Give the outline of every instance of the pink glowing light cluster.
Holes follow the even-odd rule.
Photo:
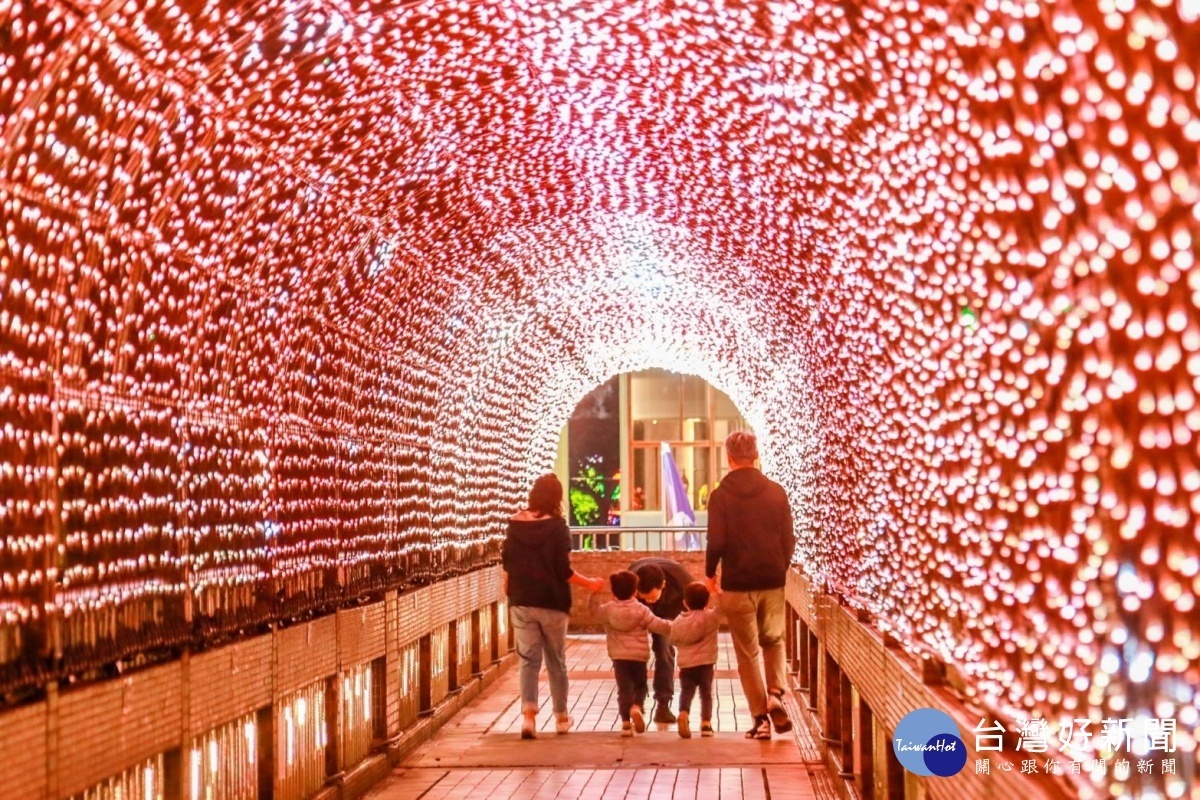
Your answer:
[[[331,602],[360,591],[488,558],[502,517],[551,458],[557,433],[575,401],[614,372],[657,365],[702,375],[729,393],[764,437],[764,464],[793,493],[805,572],[864,603],[912,649],[931,650],[969,674],[980,701],[1023,714],[1179,717],[1185,751],[1194,751],[1200,686],[1200,268],[1200,104],[1194,55],[1200,48],[1196,0],[959,3],[706,0],[511,2],[66,3],[0,0],[0,525],[0,663],[9,684],[30,680],[30,653],[86,662]]]

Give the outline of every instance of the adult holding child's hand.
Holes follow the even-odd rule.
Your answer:
[[[584,576],[574,571],[570,563],[571,540],[563,511],[563,488],[556,475],[549,473],[538,478],[531,489],[527,507],[510,518],[502,550],[502,562],[506,577],[506,590],[520,668],[520,683],[523,717],[521,737],[528,740],[535,737],[538,702],[538,679],[544,655],[558,734],[566,734],[573,723],[567,712],[568,676],[565,659],[566,635],[572,603],[571,584],[596,592],[606,587],[603,579]]]
[[[705,574],[709,589],[718,588],[717,604],[726,617],[734,647],[740,681],[754,719],[747,738],[770,739],[772,724],[777,734],[791,730],[792,724],[781,701],[787,687],[784,588],[795,545],[792,515],[788,497],[780,485],[765,477],[754,465],[758,457],[756,436],[749,431],[736,431],[725,440],[725,451],[731,470],[711,494],[708,509],[708,537]],[[720,587],[715,586],[718,567],[720,571]]]

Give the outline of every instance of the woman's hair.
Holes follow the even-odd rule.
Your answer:
[[[528,506],[531,511],[550,516],[563,517],[563,488],[557,476],[552,473],[546,473],[536,479],[529,493]]]
[[[627,600],[633,597],[638,585],[638,577],[636,573],[628,570],[622,570],[611,574],[609,579],[611,591],[617,600]]]
[[[725,450],[729,459],[740,464],[752,464],[758,457],[757,440],[755,434],[749,431],[737,431],[730,434],[725,441]]]

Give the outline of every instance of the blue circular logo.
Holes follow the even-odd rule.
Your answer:
[[[948,777],[956,774],[964,768],[967,758],[966,748],[956,724],[948,714],[932,708],[921,708],[909,713],[900,721],[893,738],[893,749],[902,766],[911,773],[928,777],[937,776]]]

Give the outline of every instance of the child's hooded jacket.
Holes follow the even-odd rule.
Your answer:
[[[650,654],[649,632],[665,635],[670,634],[671,622],[656,617],[649,608],[638,601],[635,597],[625,600],[614,600],[595,608],[598,596],[594,594],[590,603],[606,630],[608,654],[612,660],[648,661]]]

